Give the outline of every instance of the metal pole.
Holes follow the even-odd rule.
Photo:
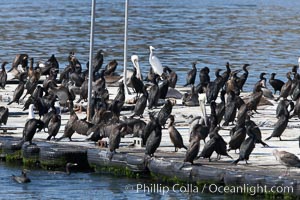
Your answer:
[[[92,0],[91,17],[91,22],[90,39],[90,43],[89,60],[89,70],[88,87],[88,103],[87,116],[87,120],[90,121],[92,117],[91,115],[92,107],[92,90],[93,72],[93,62],[92,64],[94,41],[94,28],[95,16],[95,12],[96,0]]]
[[[127,92],[127,94],[130,94],[130,92],[127,86],[127,45],[128,47],[127,42],[128,30],[127,32],[128,26],[128,8],[129,0],[125,0],[125,28],[124,33],[125,31],[124,36],[124,64],[123,64],[124,66],[123,81],[125,89],[125,92]]]

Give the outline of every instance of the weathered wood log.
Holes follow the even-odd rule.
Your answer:
[[[22,144],[18,138],[6,138],[9,140],[4,140],[1,145],[1,157],[5,159],[7,161],[18,161],[22,159],[21,152]]]
[[[191,180],[192,182],[196,182],[200,180],[202,182],[212,182],[218,184],[223,183],[225,172],[226,174],[226,170],[222,169],[215,168],[206,166],[195,166],[195,164],[192,168],[191,175]]]
[[[27,166],[34,166],[39,162],[39,158],[40,148],[39,146],[34,144],[32,145],[28,145],[24,144],[22,147],[22,160],[24,165]]]
[[[145,164],[145,162],[144,157],[133,155],[127,154],[126,160],[128,168],[134,172],[146,172],[148,170]]]
[[[68,146],[58,147],[56,145],[49,147],[41,147],[40,152],[39,160],[43,168],[52,169],[65,167],[66,163],[76,163],[78,164],[78,168],[88,168],[87,155],[87,151],[85,148],[72,146]]]
[[[227,185],[240,185],[244,183],[245,179],[244,175],[236,172],[228,171],[224,174],[224,184]]]
[[[176,180],[185,181],[189,181],[190,179],[191,168],[181,168],[183,164],[184,163],[178,162],[171,162],[167,160],[164,160],[152,158],[151,159],[147,161],[147,166],[150,171],[152,175],[154,175],[163,179],[165,179],[165,181],[171,180],[178,181]]]
[[[112,158],[112,160],[109,159],[111,155],[110,155],[111,153],[106,150],[94,149],[88,149],[88,160],[89,164],[95,167],[115,167],[119,168],[122,167],[126,168],[127,164],[126,159],[127,161],[126,154],[120,153],[115,153]]]
[[[245,178],[245,182],[249,185],[253,186],[257,186],[257,185],[261,186],[265,185],[266,180],[264,179],[266,178],[258,174],[247,174],[243,177]]]

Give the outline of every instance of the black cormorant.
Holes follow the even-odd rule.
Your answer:
[[[41,120],[37,119],[29,119],[25,124],[23,131],[23,137],[22,141],[25,142],[29,141],[29,144],[32,144],[32,140],[34,136],[35,133],[40,131],[44,128],[44,124]]]
[[[19,83],[17,87],[14,92],[12,101],[7,104],[8,105],[12,104],[13,102],[17,102],[19,105],[19,101],[22,95],[23,95],[25,84],[25,79],[27,75],[26,73],[22,73],[21,75],[20,73],[19,79]]]
[[[101,68],[103,64],[104,58],[103,53],[104,55],[104,51],[102,50],[98,50],[94,58],[93,59],[93,74],[99,71]]]
[[[2,63],[1,68],[2,69],[0,73],[0,88],[5,89],[6,84],[7,80],[7,73],[5,68],[6,64],[7,64],[9,63],[5,61],[5,62]]]
[[[286,99],[290,94],[292,86],[291,72],[289,72],[286,74],[287,80],[288,78],[287,82],[285,82],[280,91],[280,95],[276,100],[277,102],[280,98],[281,96],[284,99]]]
[[[228,80],[231,74],[231,71],[229,62],[227,62],[225,66],[226,68],[226,70],[227,71],[223,72],[222,77],[223,78],[222,81],[223,82],[221,87],[223,87],[223,86]]]
[[[165,127],[165,124],[170,115],[171,114],[173,105],[172,104],[170,100],[167,100],[164,105],[158,113],[157,118],[158,118],[158,122],[161,126]]]
[[[210,102],[217,99],[220,90],[223,86],[223,77],[219,74],[221,70],[222,69],[216,69],[215,76],[216,74],[216,79],[212,82],[208,83],[207,87],[206,94],[207,103],[211,103]]]
[[[157,78],[158,80],[159,76],[155,74],[156,77],[153,80],[154,86],[153,84],[149,90],[148,101],[148,109],[152,109],[152,108],[157,106],[160,95],[160,91],[157,83]]]
[[[113,60],[109,62],[105,67],[105,75],[109,75],[107,76],[113,75],[113,74],[115,71],[118,65],[118,62],[115,60]]]
[[[282,134],[285,130],[288,124],[289,119],[290,115],[290,113],[294,108],[294,104],[291,100],[287,105],[284,101],[283,105],[282,109],[284,110],[279,113],[282,113],[278,115],[278,121],[274,124],[274,128],[272,134],[267,138],[264,140],[268,140],[272,138],[273,137],[279,137],[280,141],[281,140],[281,136]],[[290,110],[288,110],[288,108],[290,105]],[[286,105],[285,107],[283,106]],[[283,101],[285,100],[281,100]]]
[[[273,87],[274,91],[274,93],[275,95],[278,90],[280,92],[282,87],[284,84],[284,82],[282,80],[276,79],[275,78],[276,73],[272,73],[270,78],[269,80],[269,84]]]
[[[18,176],[12,175],[12,179],[19,183],[27,183],[31,182],[30,178],[28,178],[25,170],[22,170],[21,175],[22,176]]]
[[[184,86],[186,87],[188,85],[194,85],[195,83],[196,75],[197,71],[196,64],[198,62],[193,62],[192,65],[192,69],[187,73],[186,80],[186,84]]]
[[[206,91],[207,86],[210,82],[210,78],[209,74],[210,70],[208,67],[205,67],[201,69],[199,75],[200,82],[196,87],[196,91],[199,93],[205,93]]]
[[[121,138],[121,133],[125,131],[126,131],[126,126],[127,128],[126,124],[120,124],[116,126],[112,129],[112,130],[109,136],[109,149],[111,153],[111,156],[109,158],[111,161],[113,153],[117,152],[116,151],[116,149],[118,149],[120,144]]]
[[[146,142],[145,156],[146,155],[150,155],[148,156],[153,157],[155,152],[159,146],[161,141],[162,134],[162,130],[161,126],[158,122],[158,119],[155,119],[156,122],[153,129]]]
[[[249,72],[248,71],[247,67],[251,65],[248,64],[244,64],[243,67],[244,72],[239,78],[238,76],[237,82],[238,86],[241,91],[243,91],[243,89],[244,85],[247,80]]]
[[[247,107],[249,111],[255,111],[257,114],[257,108],[261,99],[263,95],[263,91],[262,90],[263,85],[260,81],[260,83],[256,85],[254,89],[252,95],[251,93],[250,97],[246,103]]]
[[[71,138],[75,131],[72,127],[73,127],[73,123],[76,123],[78,119],[78,117],[73,109],[73,106],[70,106],[73,104],[70,104],[69,111],[70,111],[70,115],[69,119],[66,124],[64,128],[64,132],[63,136],[56,140],[58,141],[64,138],[69,138],[70,142],[71,141],[73,140]]]
[[[176,128],[175,128],[174,124],[175,118],[174,120],[174,115],[170,115],[169,117],[170,121],[168,125],[168,130],[171,141],[174,145],[175,149],[175,152],[177,152],[179,147],[179,149],[182,148],[186,149],[188,148],[184,145],[182,137]]]
[[[134,70],[134,71],[130,79],[134,90],[138,97],[139,95],[139,94],[143,93],[144,84],[143,84],[142,80],[141,80],[138,78],[136,76],[137,72],[135,67]]]
[[[150,112],[149,113],[149,120],[150,118],[149,122],[148,122],[143,130],[141,138],[142,138],[143,145],[146,145],[146,142],[149,136],[154,129],[156,125],[155,116],[154,118],[154,113]]]
[[[9,113],[9,109],[3,106],[0,106],[0,127],[2,124],[6,125],[8,119]]]
[[[176,73],[177,72],[174,72],[171,68],[167,67],[164,67],[164,72],[167,76],[167,78],[169,82],[169,87],[174,88],[176,87],[176,85],[178,77]]]
[[[143,95],[140,97],[138,99],[135,105],[134,112],[133,110],[134,114],[130,117],[138,116],[142,118],[143,118],[143,114],[147,104],[148,94],[147,89],[146,91],[146,86],[144,86],[143,91]]]
[[[192,165],[194,164],[194,160],[196,159],[200,149],[200,135],[198,134],[196,134],[191,138],[190,143],[186,152],[183,165],[182,166],[183,168],[184,163],[188,162],[192,164]]]
[[[56,112],[52,117],[50,120],[49,124],[48,125],[48,131],[49,137],[48,135],[47,140],[49,140],[53,137],[54,139],[57,134],[60,128],[61,124],[61,118],[60,114]]]
[[[255,135],[253,134],[249,134],[249,137],[245,140],[243,142],[240,147],[239,158],[232,163],[234,164],[238,164],[239,161],[241,161],[245,160],[246,162],[246,164],[248,164],[247,162],[249,159],[249,157],[255,147],[256,139]],[[247,129],[251,128],[249,127],[247,127]],[[248,130],[247,131],[248,134]]]
[[[227,95],[227,100],[225,104],[225,106],[224,121],[223,126],[228,126],[231,121],[233,123],[235,118],[237,109],[236,95],[233,91],[229,91],[231,92]]]
[[[160,94],[159,98],[162,99],[166,99],[166,98],[168,91],[169,87],[169,83],[168,79],[164,79],[161,84],[160,82],[159,85],[159,94]]]

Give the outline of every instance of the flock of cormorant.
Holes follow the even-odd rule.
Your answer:
[[[272,93],[266,86],[267,81],[265,77],[266,73],[261,73],[259,80],[254,86],[250,95],[246,99],[240,96],[249,75],[248,68],[250,64],[245,64],[242,69],[233,71],[229,63],[226,63],[225,69],[219,68],[215,70],[215,77],[209,75],[210,69],[206,67],[202,68],[199,74],[200,82],[196,85],[197,70],[196,66],[197,62],[192,62],[192,69],[187,73],[185,86],[190,86],[191,90],[183,95],[182,102],[184,106],[203,106],[205,112],[204,102],[209,105],[211,111],[209,116],[197,117],[191,122],[189,145],[185,146],[181,135],[174,125],[176,119],[172,114],[173,102],[167,98],[169,88],[175,88],[178,77],[175,71],[168,67],[162,67],[160,61],[153,53],[154,47],[150,46],[149,62],[151,66],[146,78],[142,78],[137,55],[132,56],[133,71],[128,70],[126,83],[136,93],[134,110],[128,118],[120,114],[124,108],[126,93],[123,80],[119,81],[118,92],[114,99],[109,99],[110,93],[107,86],[108,80],[120,80],[115,71],[118,64],[116,60],[111,61],[103,68],[104,52],[99,50],[93,60],[92,69],[86,63],[86,70],[83,70],[81,63],[76,57],[74,52],[70,52],[68,59],[69,64],[59,74],[59,63],[53,54],[45,63],[37,62],[34,68],[34,59],[25,54],[18,54],[14,60],[11,69],[7,72],[5,68],[8,62],[3,62],[0,74],[0,87],[5,90],[8,73],[20,82],[14,91],[12,99],[7,105],[14,103],[19,103],[24,100],[23,110],[29,110],[29,118],[24,126],[22,143],[27,142],[31,144],[35,133],[43,130],[49,134],[47,140],[55,138],[61,126],[61,106],[70,112],[69,120],[64,127],[64,133],[57,141],[67,138],[71,141],[72,136],[75,132],[79,134],[88,136],[87,140],[96,142],[105,137],[109,138],[109,149],[111,153],[110,160],[119,147],[122,137],[128,134],[142,138],[142,142],[145,146],[145,155],[152,157],[161,143],[162,131],[169,119],[167,127],[171,140],[177,153],[178,148],[186,149],[184,162],[194,163],[195,159],[204,158],[211,160],[212,153],[216,152],[218,160],[223,156],[232,157],[227,153],[231,150],[239,150],[239,158],[232,163],[236,164],[243,159],[247,162],[256,143],[268,146],[263,140],[261,132],[256,123],[250,118],[257,113],[257,109],[260,104],[269,104],[268,98],[274,98]],[[277,121],[274,126],[273,132],[266,140],[276,137],[280,139],[291,117],[300,117],[300,77],[295,66],[286,76],[288,80],[284,82],[275,78],[276,73],[272,73],[268,83],[274,88],[274,94],[279,91],[279,96],[275,100],[279,102],[276,112]],[[73,103],[77,96],[79,101],[87,101],[88,91],[88,70],[92,70],[93,77],[92,106],[92,120],[79,119],[76,113],[78,107]],[[278,151],[273,153],[281,163],[290,167],[299,167],[300,159],[296,156],[291,156],[288,152]],[[0,106],[0,125],[6,124],[9,116],[9,107]],[[229,132],[231,137],[228,144],[218,132],[224,126],[234,125]],[[149,120],[144,122],[143,116],[148,104]],[[200,140],[204,140],[209,137],[200,154]],[[47,78],[40,84],[41,75]],[[35,118],[34,111],[39,114],[39,118]],[[156,113],[152,108],[161,108]],[[161,99],[165,100],[162,107],[160,103]],[[217,97],[221,97],[218,103]],[[26,178],[25,172],[22,178]]]

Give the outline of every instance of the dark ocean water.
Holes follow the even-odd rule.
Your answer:
[[[224,68],[226,62],[230,62],[233,69],[240,69],[243,64],[247,63],[251,64],[249,79],[246,88],[249,92],[261,72],[277,72],[279,78],[285,81],[285,74],[294,65],[298,64],[300,41],[300,2],[291,0],[283,1],[279,0],[251,1],[229,0],[167,0],[161,1],[155,0],[149,1],[143,0],[135,1],[131,0],[129,8],[128,35],[128,62],[132,53],[138,55],[143,74],[147,72],[150,66],[148,60],[150,44],[156,48],[155,53],[164,66],[169,66],[179,74],[179,84],[184,85],[186,71],[190,70],[192,61],[198,60],[198,69],[208,66],[212,70],[211,77],[215,68]],[[0,13],[0,39],[1,43],[0,54],[0,62],[7,61],[12,62],[17,53],[27,53],[37,61],[48,59],[53,53],[57,57],[62,69],[67,63],[67,56],[70,51],[75,51],[78,59],[84,64],[88,61],[89,47],[90,13],[91,1],[85,0],[1,0]],[[108,176],[91,173],[75,173],[70,176],[50,174],[46,171],[35,170],[30,172],[32,183],[25,185],[14,183],[10,178],[12,173],[16,174],[20,173],[20,168],[10,167],[0,164],[0,199],[108,199],[172,199],[176,197],[180,199],[224,199],[224,196],[203,194],[184,194],[175,192],[162,195],[158,193],[138,193],[134,190],[128,191],[124,190],[126,185],[133,185],[146,180],[139,180]],[[97,1],[96,10],[95,41],[95,50],[102,49],[106,50],[104,64],[115,58],[119,63],[119,71],[122,71],[123,61],[124,31],[124,9],[125,1],[118,0],[106,1]],[[127,67],[133,67],[129,61]]]
[[[202,187],[197,187],[189,184],[181,186],[177,185],[167,185],[153,180],[141,179],[131,179],[124,177],[118,177],[110,175],[94,173],[72,173],[68,176],[62,172],[57,172],[31,169],[28,173],[28,176],[31,180],[31,182],[26,184],[20,184],[16,182],[11,178],[12,174],[16,175],[20,175],[22,167],[18,166],[11,166],[0,162],[0,199],[8,200],[9,199],[43,199],[41,200],[52,199],[104,199],[102,200],[110,199],[146,199],[196,199],[200,200],[204,199],[213,200],[228,200],[234,198],[238,200],[243,198],[239,196],[212,194],[208,192],[202,192]],[[211,191],[215,192],[214,187]]]
[[[198,60],[198,69],[208,66],[212,69],[211,77],[215,68],[224,68],[226,61],[231,63],[233,69],[240,69],[243,64],[247,63],[251,64],[250,75],[246,89],[251,90],[261,72],[277,72],[280,79],[286,80],[285,75],[292,65],[298,65],[300,38],[300,17],[299,10],[300,2],[290,0],[286,1],[274,0],[258,1],[260,0],[247,1],[231,0],[227,1],[219,0],[169,0],[159,1],[155,0],[149,1],[142,0],[136,1],[131,0],[129,4],[128,39],[128,66],[133,67],[129,59],[132,54],[138,54],[143,74],[147,72],[150,66],[148,60],[150,44],[156,48],[156,54],[164,66],[169,66],[179,74],[179,84],[185,84],[185,75],[194,60]],[[67,55],[73,49],[83,65],[88,61],[90,20],[90,13],[91,1],[85,0],[51,0],[46,1],[38,0],[33,1],[25,0],[2,0],[0,8],[0,21],[1,39],[0,62],[6,60],[11,62],[17,53],[27,53],[36,60],[46,60],[52,54],[56,55],[62,69],[67,63]],[[123,61],[124,31],[124,11],[125,1],[121,0],[106,1],[100,0],[96,4],[95,50],[102,49],[106,50],[105,59],[105,64],[115,58],[119,63],[119,71],[122,71]]]

